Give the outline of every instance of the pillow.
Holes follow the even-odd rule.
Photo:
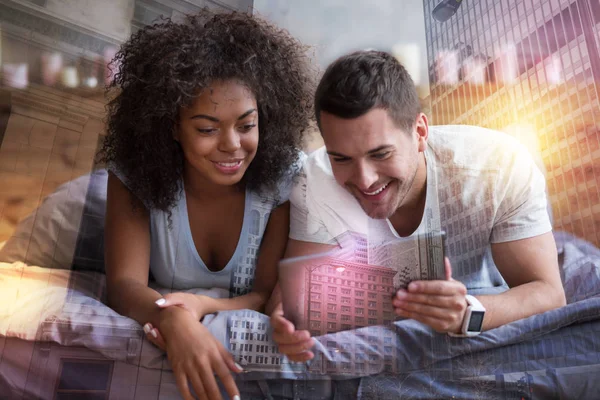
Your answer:
[[[50,268],[85,270],[104,272],[103,242],[104,220],[106,204],[106,188],[108,175],[106,170],[98,170],[59,186],[56,191],[44,199],[41,205],[18,224],[15,231],[0,250],[0,262],[18,262]]]

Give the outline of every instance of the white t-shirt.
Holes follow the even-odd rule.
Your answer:
[[[425,155],[427,167],[427,192],[424,216],[420,226],[413,235],[430,231],[442,230],[446,232],[446,254],[453,265],[453,277],[461,281],[470,289],[506,285],[491,260],[490,244],[538,236],[552,230],[548,213],[544,176],[537,167],[527,149],[515,139],[502,133],[474,126],[431,126]],[[375,220],[366,215],[355,198],[335,181],[326,151],[322,148],[312,153],[306,161],[304,169],[291,194],[291,215],[290,238],[301,241],[345,245],[348,237],[361,237],[368,242],[367,247],[372,248],[372,244],[399,237],[387,219]]]

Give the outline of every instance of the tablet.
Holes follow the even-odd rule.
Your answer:
[[[444,256],[445,232],[432,232],[421,235],[380,243],[366,250],[367,257],[361,256],[366,252],[337,248],[329,252],[281,260],[279,264],[279,280],[282,296],[282,304],[285,317],[295,324],[296,328],[309,330],[313,336],[368,326],[389,324],[399,318],[394,314],[391,300],[398,289],[405,288],[412,280],[445,280]]]

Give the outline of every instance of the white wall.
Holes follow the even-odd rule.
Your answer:
[[[134,1],[132,0],[47,0],[46,9],[51,13],[72,23],[120,40],[124,41],[129,37],[130,33]]]
[[[315,59],[322,68],[341,55],[354,50],[372,48],[390,51],[398,44],[402,50],[400,56],[401,60],[418,83],[420,95],[424,98],[429,92],[427,64],[427,54],[425,44],[425,31],[422,0],[375,0],[371,1],[359,0],[254,0],[255,14],[260,15],[286,29],[305,43],[314,46]]]

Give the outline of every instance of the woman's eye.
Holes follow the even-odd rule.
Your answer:
[[[247,124],[240,127],[241,131],[246,132],[250,131],[251,130],[255,127],[256,127],[256,124]]]
[[[202,129],[198,129],[197,128],[198,132],[205,134],[211,134],[217,131],[216,129],[212,128],[200,128]]]

